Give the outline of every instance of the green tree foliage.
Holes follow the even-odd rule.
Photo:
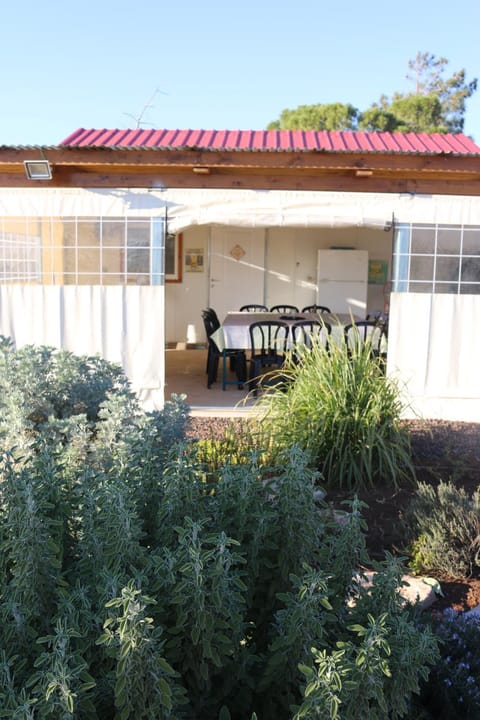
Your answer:
[[[302,105],[294,109],[283,109],[279,119],[269,124],[268,129],[328,130],[333,131],[353,130],[397,132],[422,132],[459,133],[463,132],[467,99],[477,90],[477,78],[467,83],[465,70],[456,71],[450,76],[444,76],[448,63],[446,58],[437,58],[434,54],[418,52],[415,58],[408,63],[410,73],[406,78],[414,83],[414,91],[407,93],[394,92],[391,99],[385,95],[362,112],[350,104],[335,103],[329,104]]]
[[[409,61],[409,69],[411,74],[406,77],[415,83],[414,96],[432,96],[437,98],[441,107],[441,116],[447,131],[455,133],[463,131],[466,106],[466,100],[477,90],[477,78],[466,83],[466,73],[464,69],[454,72],[451,77],[444,78],[443,75],[449,62],[445,57],[437,58],[432,54],[418,52],[415,59]]]
[[[318,130],[337,131],[350,130],[354,128],[357,122],[358,110],[350,104],[333,103],[331,104],[302,105],[295,109],[287,109],[283,110],[278,121],[271,123],[267,128],[271,129],[310,130]]]

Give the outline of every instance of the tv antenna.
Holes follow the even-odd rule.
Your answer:
[[[164,92],[157,88],[156,88],[154,92],[144,105],[142,109],[138,115],[134,115],[129,113],[123,113],[135,121],[135,128],[137,129],[143,126],[147,125],[154,126],[150,123],[143,122],[143,117],[148,110],[154,107],[153,102],[156,96],[160,93],[166,95],[169,93]]]

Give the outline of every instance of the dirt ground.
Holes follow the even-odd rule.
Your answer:
[[[412,453],[417,480],[436,484],[441,480],[454,482],[471,493],[480,485],[480,423],[449,422],[432,420],[426,421],[406,421],[411,435]],[[402,545],[402,517],[415,491],[414,487],[395,490],[384,487],[360,494],[360,499],[367,504],[365,516],[368,528],[367,543],[371,557],[375,559],[384,558],[384,549],[405,556],[405,549]],[[438,597],[434,605],[436,612],[448,607],[462,611],[480,605],[480,572],[478,576],[459,581],[441,579],[440,584],[444,597]],[[192,417],[189,422],[188,435],[197,438],[219,436],[232,419]],[[242,421],[233,419],[234,423]],[[337,496],[339,503],[342,498]]]

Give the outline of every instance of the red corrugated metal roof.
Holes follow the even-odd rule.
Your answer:
[[[375,153],[475,155],[480,155],[480,147],[463,134],[446,134],[366,132],[264,130],[258,131],[249,130],[135,129],[87,129],[79,128],[60,144],[65,147],[94,148],[174,150],[191,149],[206,151],[289,151],[300,152],[309,151]]]

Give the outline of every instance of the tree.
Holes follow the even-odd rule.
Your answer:
[[[414,83],[414,91],[409,93],[394,93],[391,99],[384,95],[375,103],[362,112],[350,104],[335,103],[329,104],[302,105],[294,109],[283,110],[279,119],[269,124],[267,129],[336,130],[355,130],[397,132],[422,132],[459,133],[463,131],[466,100],[477,90],[477,78],[467,84],[465,70],[460,70],[445,78],[444,73],[449,61],[444,57],[437,58],[434,54],[418,52],[415,58],[408,63],[410,73],[406,78]]]
[[[456,72],[449,78],[445,79],[442,76],[449,61],[445,58],[437,58],[431,54],[418,52],[414,60],[409,60],[409,68],[412,74],[406,77],[415,83],[415,96],[422,96],[435,95],[440,102],[442,117],[448,132],[458,133],[463,131],[464,123],[464,116],[466,108],[466,100],[477,90],[477,78],[467,84],[465,80],[466,74],[464,69]]]
[[[380,99],[380,104],[374,104],[364,112],[359,114],[358,124],[358,128],[368,132],[372,131],[391,132],[397,131],[398,127],[398,119],[388,108],[386,96]]]
[[[441,103],[437,95],[433,94],[420,95],[414,94],[403,95],[396,92],[391,101],[386,96],[382,96],[378,104],[374,104],[364,112],[359,114],[358,128],[369,132],[373,131],[390,132],[424,132],[431,133],[435,132],[444,133],[450,131],[443,117]]]
[[[321,130],[338,131],[355,129],[358,115],[358,110],[350,104],[334,103],[330,104],[302,105],[295,109],[286,109],[282,111],[279,120],[273,122],[268,125],[268,129],[313,130]]]

